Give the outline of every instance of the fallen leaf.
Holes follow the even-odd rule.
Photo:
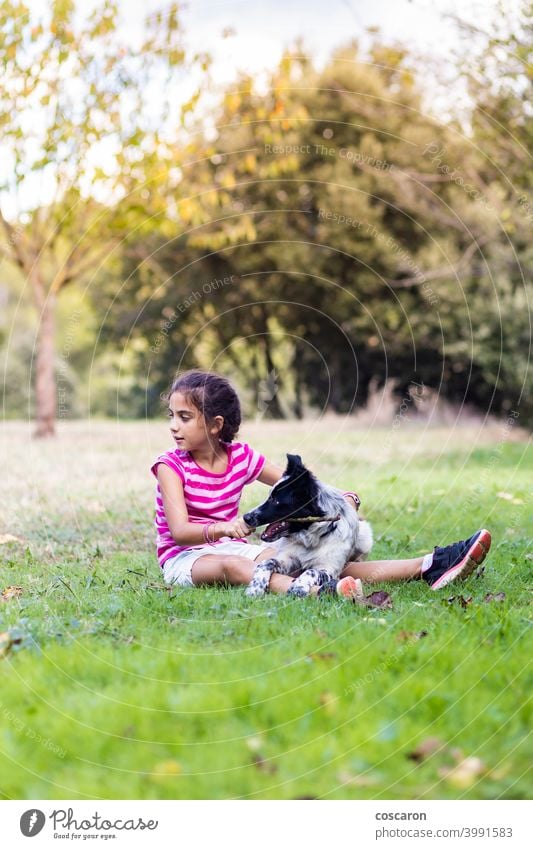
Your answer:
[[[276,765],[267,761],[261,754],[255,753],[252,757],[252,762],[256,767],[258,769],[268,774],[274,774],[278,769]]]
[[[182,770],[181,764],[175,760],[170,759],[158,763],[153,768],[152,773],[158,776],[176,776],[181,774]]]
[[[259,751],[264,742],[260,736],[253,736],[246,738],[246,744],[249,749],[254,752]]]
[[[0,535],[0,544],[17,543],[22,543],[22,540],[17,537],[12,535],[8,533],[9,534],[4,534]]]
[[[385,591],[376,591],[362,598],[355,598],[354,601],[359,604],[369,607],[384,608],[392,608],[392,600],[389,594]]]
[[[337,779],[340,784],[357,786],[362,787],[367,787],[376,785],[378,783],[378,779],[370,775],[355,775],[346,770],[341,770],[337,775]]]
[[[420,639],[428,635],[428,633],[425,629],[418,632],[415,632],[402,630],[396,635],[396,639],[400,641],[406,641],[411,640],[415,641]]]
[[[337,657],[337,653],[331,652],[314,652],[307,655],[308,658],[314,660],[328,660],[333,659]]]
[[[466,789],[472,786],[476,781],[479,776],[487,772],[486,766],[480,758],[476,757],[468,757],[463,760],[453,767],[441,767],[438,771],[439,776],[457,788],[462,789]]]
[[[407,753],[408,758],[418,763],[422,762],[440,750],[445,749],[445,745],[442,740],[436,737],[428,737],[419,743],[415,749],[411,752]]]
[[[466,598],[461,595],[457,596],[452,596],[447,599],[447,604],[451,604],[456,600],[464,609],[472,602],[473,598],[472,595]]]
[[[329,691],[325,691],[320,694],[319,702],[325,713],[329,715],[333,715],[336,712],[337,708],[338,697],[334,694]]]
[[[508,775],[512,767],[508,764],[505,764],[500,767],[490,772],[490,777],[496,780],[500,780]]]
[[[524,504],[524,500],[520,498],[515,496],[514,494],[503,491],[497,492],[497,497],[511,502],[516,505],[520,505]]]
[[[489,592],[485,596],[483,600],[484,602],[499,601],[504,601],[506,597],[505,592],[499,592],[495,594]]]
[[[5,589],[1,592],[0,598],[4,601],[20,596],[22,593],[22,587],[14,586],[10,586]]]
[[[13,646],[21,644],[24,637],[16,635],[13,635],[8,631],[0,633],[0,658],[2,659],[6,657],[11,650]]]

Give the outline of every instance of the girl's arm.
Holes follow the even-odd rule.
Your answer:
[[[257,479],[263,483],[272,486],[280,480],[284,473],[284,471],[269,461],[266,460],[262,470]],[[348,493],[343,495],[352,508],[357,511],[358,507],[352,495]]]
[[[261,482],[271,486],[278,482],[283,475],[284,471],[266,459],[262,470],[257,479]]]
[[[157,476],[160,488],[166,520],[173,538],[178,545],[200,545],[205,543],[203,523],[189,522],[188,512],[186,507],[182,481],[178,475],[170,468],[161,462],[157,468]],[[254,530],[247,526],[242,519],[238,518],[231,522],[218,521],[209,528],[209,539],[214,540],[226,536],[234,538],[241,538],[249,534]]]

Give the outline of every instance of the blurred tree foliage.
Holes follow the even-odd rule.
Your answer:
[[[490,187],[499,220],[498,238],[491,242],[484,278],[491,278],[493,286],[482,313],[477,335],[477,359],[488,394],[493,386],[496,406],[505,408],[511,404],[521,411],[524,424],[531,421],[533,414],[533,395],[529,363],[531,355],[531,278],[533,267],[532,231],[533,227],[533,111],[531,95],[533,76],[533,1],[524,0],[518,16],[510,18],[504,0],[500,0],[489,39],[474,26],[458,20],[466,45],[477,39],[483,45],[474,62],[466,50],[463,70],[474,106],[471,119],[473,141],[478,146],[483,158],[479,174],[484,186]]]
[[[520,279],[529,258],[526,240],[527,218],[516,205],[516,187],[498,165],[499,143],[513,144],[504,117],[528,112],[498,86],[500,131],[491,138],[478,117],[482,97],[489,97],[489,87],[480,85],[469,130],[452,120],[440,121],[428,110],[408,51],[376,42],[367,56],[360,56],[356,43],[338,51],[320,72],[300,49],[286,55],[271,76],[266,94],[256,90],[253,78],[243,76],[225,95],[213,120],[216,130],[200,132],[176,191],[174,238],[144,240],[126,262],[121,307],[105,326],[109,343],[138,341],[138,370],[147,388],[142,413],[155,412],[160,394],[177,368],[200,365],[230,373],[245,393],[250,414],[299,416],[308,404],[345,413],[366,402],[370,388],[392,379],[401,398],[413,382],[423,383],[455,402],[498,413],[520,406],[524,422],[532,415],[531,401],[522,392],[527,370],[530,334],[526,285]],[[514,73],[524,75],[525,66],[515,62]]]
[[[378,33],[364,54],[355,42],[336,51],[324,69],[317,69],[300,44],[287,51],[265,85],[244,74],[222,94],[216,106],[194,119],[188,106],[187,141],[169,125],[156,146],[138,142],[139,156],[124,162],[114,175],[129,186],[111,210],[88,194],[79,208],[102,222],[90,239],[94,250],[107,251],[107,259],[90,288],[91,307],[67,363],[88,391],[81,406],[91,412],[134,417],[158,413],[161,394],[178,368],[201,366],[227,373],[241,390],[248,416],[300,416],[311,407],[346,412],[365,404],[372,389],[392,380],[399,400],[414,382],[423,383],[457,404],[470,403],[484,412],[520,411],[522,424],[533,419],[533,398],[527,391],[530,326],[527,273],[531,266],[531,108],[528,99],[531,80],[531,1],[526,0],[519,23],[500,15],[491,34],[476,32],[457,22],[468,40],[475,36],[480,49],[463,52],[458,74],[467,85],[470,101],[469,118],[439,115],[428,100],[423,64],[401,45],[383,43]],[[76,232],[58,227],[68,257]],[[49,209],[31,219],[47,221]],[[117,243],[110,262],[109,238]]]
[[[168,183],[168,162],[176,167],[176,143],[180,129],[194,109],[200,92],[187,84],[177,99],[176,88],[185,83],[184,69],[207,69],[210,60],[202,54],[189,56],[185,49],[177,3],[146,17],[139,43],[127,43],[120,36],[117,0],[104,0],[89,10],[76,8],[73,0],[49,0],[43,10],[22,1],[1,0],[0,5],[0,122],[4,155],[0,177],[0,227],[3,237],[0,254],[21,272],[37,310],[38,329],[35,347],[35,396],[36,436],[53,436],[58,404],[60,416],[72,414],[71,393],[58,387],[57,338],[57,300],[67,286],[89,280],[104,263],[113,262],[133,233],[138,240],[156,219],[161,236],[165,234],[165,187]],[[71,363],[63,363],[65,375],[70,371]]]

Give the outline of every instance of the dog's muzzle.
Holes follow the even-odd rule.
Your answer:
[[[265,542],[272,542],[286,535],[289,529],[289,522],[285,520],[279,520],[269,524],[261,534],[260,539]]]

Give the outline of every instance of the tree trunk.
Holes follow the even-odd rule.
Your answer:
[[[295,383],[295,391],[293,407],[295,417],[298,419],[303,419],[303,400],[302,402],[303,384],[302,377],[298,362],[298,357],[295,355],[292,365]]]
[[[49,294],[48,297],[38,298],[38,307],[40,311],[37,343],[36,366],[35,398],[36,408],[36,428],[33,436],[43,438],[55,436],[56,413],[56,393],[57,395],[55,368],[55,318],[56,294]]]
[[[328,360],[330,383],[329,392],[329,396],[326,409],[331,410],[338,414],[341,412],[342,400],[342,370],[341,359],[337,350],[333,349]]]
[[[265,335],[260,338],[264,353],[265,364],[267,375],[266,379],[262,382],[263,388],[263,405],[265,417],[275,419],[281,419],[285,418],[284,414],[279,402],[278,393],[280,386],[279,375],[275,368],[272,357],[268,331],[266,328]]]
[[[258,336],[258,340],[263,349],[266,372],[266,379],[263,383],[263,411],[266,418],[279,419],[286,418],[280,405],[278,394],[280,387],[280,379],[273,362],[270,341],[270,335],[268,325],[268,313],[264,303],[259,304],[262,316],[262,335]]]

